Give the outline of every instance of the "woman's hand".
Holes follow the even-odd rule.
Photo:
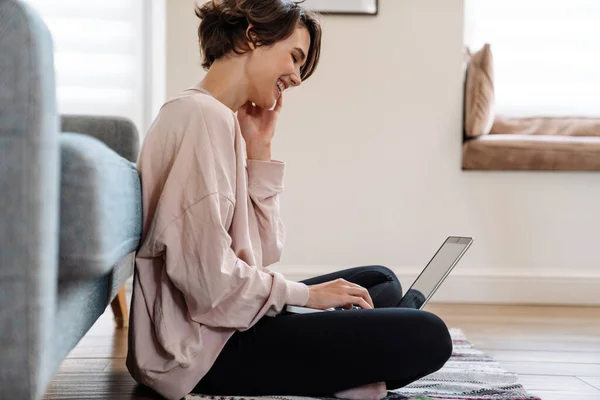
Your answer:
[[[247,155],[248,159],[252,159],[270,161],[271,157],[271,143],[275,132],[276,122],[283,103],[283,94],[281,94],[277,100],[276,104],[273,110],[265,109],[248,102],[239,109],[237,116],[240,126],[242,135],[246,143]]]
[[[367,290],[360,286],[340,278],[329,282],[308,286],[309,290],[309,300],[305,307],[320,309],[325,309],[335,307],[350,307],[353,305],[357,305],[364,309],[370,309],[374,308],[372,300]]]

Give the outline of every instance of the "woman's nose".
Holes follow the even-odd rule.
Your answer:
[[[291,77],[291,85],[295,87],[300,85],[302,81],[299,74],[292,74]]]

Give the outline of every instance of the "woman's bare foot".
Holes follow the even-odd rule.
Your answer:
[[[336,398],[352,400],[381,400],[387,396],[387,388],[385,382],[378,382],[349,389],[335,393]]]

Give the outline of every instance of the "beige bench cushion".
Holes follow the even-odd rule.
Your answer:
[[[493,134],[479,137],[465,142],[463,146],[463,169],[474,170],[554,170],[577,171],[600,171],[600,137],[577,137],[542,135]]]
[[[491,129],[490,133],[495,134],[512,134],[535,135],[550,135],[573,136],[600,136],[600,118],[555,117],[510,118],[497,116]]]

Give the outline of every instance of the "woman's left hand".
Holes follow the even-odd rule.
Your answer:
[[[276,104],[273,110],[265,109],[248,102],[239,109],[237,116],[240,126],[242,135],[246,143],[246,146],[248,159],[255,159],[269,161],[271,158],[271,143],[275,132],[276,122],[283,104],[283,94],[281,94],[277,100]]]

